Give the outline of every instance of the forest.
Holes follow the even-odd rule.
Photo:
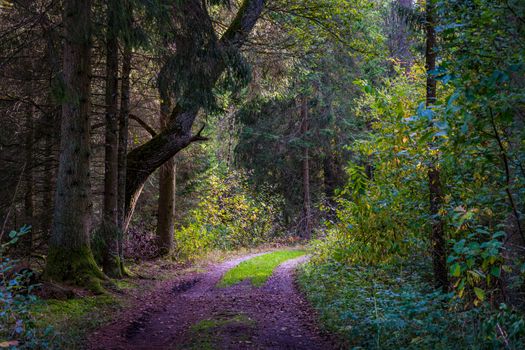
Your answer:
[[[513,349],[525,349],[525,0],[0,0],[0,349]]]

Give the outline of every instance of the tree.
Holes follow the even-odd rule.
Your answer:
[[[302,232],[305,238],[311,237],[312,231],[312,216],[310,192],[310,178],[309,149],[309,145],[304,145],[304,153],[302,161],[303,175],[302,173],[303,189],[303,210],[302,217],[303,223],[302,228]],[[309,130],[309,123],[308,98],[304,96],[301,103],[301,136],[305,138]]]
[[[157,245],[160,255],[166,255],[171,251],[173,246],[174,232],[174,218],[176,181],[175,172],[175,159],[172,157],[163,164],[159,170],[159,192],[157,218]],[[160,81],[159,84],[159,95],[161,100],[160,105],[160,123],[161,129],[165,129],[169,121],[169,114],[172,106],[171,97],[168,91],[165,82]]]
[[[158,168],[180,151],[192,143],[204,139],[198,134],[192,134],[192,126],[200,110],[210,104],[210,97],[211,91],[225,70],[230,69],[225,59],[234,56],[236,52],[245,42],[248,36],[255,25],[264,7],[264,0],[244,0],[231,24],[219,40],[212,26],[205,4],[197,0],[189,0],[182,2],[177,2],[174,6],[174,20],[179,30],[174,34],[177,49],[176,60],[180,72],[179,80],[186,85],[180,86],[176,104],[171,110],[169,123],[166,128],[151,140],[131,151],[128,156],[126,187],[126,227],[127,227],[141,191],[147,178]]]
[[[59,281],[69,280],[96,289],[100,289],[99,280],[105,277],[95,263],[90,247],[90,214],[91,208],[90,173],[90,103],[91,35],[91,0],[65,0],[64,4],[63,21],[64,32],[63,67],[63,93],[59,168],[56,189],[52,233],[45,272],[47,278]]]
[[[433,159],[429,165],[428,176],[430,199],[431,237],[434,275],[436,285],[445,291],[448,290],[448,272],[446,262],[447,255],[446,250],[446,243],[444,222],[442,217],[443,193],[440,171],[437,164],[437,159]],[[435,28],[436,24],[435,11],[433,0],[427,0],[426,7],[426,37],[425,66],[427,75],[426,86],[426,107],[431,109],[436,102],[436,88],[437,84],[435,76],[436,62],[436,33]]]
[[[119,171],[118,166],[119,144],[118,85],[118,68],[119,63],[118,40],[118,11],[123,10],[119,0],[112,0],[108,2],[107,15],[106,44],[106,70],[105,103],[105,162],[104,193],[103,214],[100,231],[103,240],[102,259],[102,269],[109,277],[122,277],[119,249],[121,243],[118,218],[118,181]]]

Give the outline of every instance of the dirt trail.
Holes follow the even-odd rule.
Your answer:
[[[216,284],[224,273],[241,262],[259,254],[253,254],[215,266],[205,273],[189,275],[161,286],[142,302],[138,301],[136,308],[125,313],[115,322],[93,334],[88,347],[93,350],[126,349],[307,349],[334,349],[334,345],[321,335],[315,325],[311,310],[294,286],[294,274],[296,266],[307,260],[305,256],[285,262],[279,266],[265,285],[259,288],[254,287],[247,281],[228,288],[215,288]]]

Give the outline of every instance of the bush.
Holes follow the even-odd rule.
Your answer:
[[[407,265],[351,266],[334,261],[330,261],[320,264],[311,263],[303,267],[299,275],[299,283],[306,293],[308,298],[318,310],[323,324],[331,331],[339,335],[348,348],[382,349],[495,349],[499,348],[520,349],[525,347],[525,326],[523,316],[504,305],[494,312],[487,304],[477,308],[466,308],[452,295],[434,291],[425,278],[418,271],[429,270],[427,261],[406,261]]]
[[[180,258],[193,258],[213,249],[230,250],[241,247],[251,247],[277,238],[281,233],[281,221],[278,209],[280,199],[272,197],[264,191],[255,192],[251,190],[247,182],[245,173],[237,171],[226,173],[211,173],[201,184],[198,207],[191,212],[186,224],[175,232],[176,252]]]
[[[30,272],[17,272],[18,260],[13,260],[5,256],[5,252],[9,246],[13,245],[23,236],[29,232],[30,227],[23,227],[18,231],[11,231],[9,235],[9,241],[0,246],[0,348],[22,349],[43,348],[50,347],[52,332],[52,328],[41,329],[35,326],[35,319],[29,310],[37,303],[37,298],[32,293],[36,286],[27,284],[31,279]]]

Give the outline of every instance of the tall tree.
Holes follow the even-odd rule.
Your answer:
[[[309,146],[306,144],[304,147],[304,152],[302,161],[303,173],[302,171],[303,191],[303,210],[302,217],[303,223],[302,228],[304,237],[307,238],[311,237],[312,229],[312,213],[311,209],[310,186]],[[303,95],[301,105],[301,136],[306,139],[309,129],[309,121],[308,98]]]
[[[59,281],[68,280],[96,289],[100,289],[99,280],[104,276],[95,263],[90,247],[90,217],[91,207],[90,174],[90,80],[91,58],[91,0],[65,0],[64,5],[63,20],[64,36],[63,59],[63,90],[60,153],[52,231],[45,273],[48,278]]]
[[[116,0],[108,1],[107,16],[106,55],[105,120],[105,166],[103,215],[101,227],[101,232],[104,242],[102,252],[102,264],[103,270],[108,276],[115,277],[121,277],[122,275],[119,250],[120,236],[118,225],[118,143],[119,139],[118,132],[119,127],[118,104],[118,28],[117,18],[119,10],[121,10],[120,1]]]
[[[175,161],[173,157],[159,168],[159,187],[157,233],[157,246],[161,255],[166,255],[172,250],[174,235],[174,218],[176,181],[175,176]],[[161,101],[160,106],[160,122],[161,130],[165,129],[169,122],[169,116],[172,104],[171,101],[172,100],[165,83],[159,82],[159,92]]]
[[[448,273],[446,263],[446,250],[445,227],[441,213],[443,202],[443,190],[441,180],[441,175],[437,159],[434,158],[429,166],[428,173],[429,190],[430,196],[431,237],[434,276],[436,285],[446,291],[448,288]],[[436,62],[436,32],[435,28],[436,24],[434,0],[427,0],[426,5],[426,38],[425,65],[427,74],[426,87],[426,107],[431,108],[436,104],[437,84],[435,76]]]
[[[123,266],[124,262],[124,257],[123,248],[124,242],[125,204],[126,182],[127,151],[128,141],[129,116],[130,110],[130,81],[132,57],[132,52],[130,43],[125,41],[122,60],[121,97],[119,116],[119,129],[118,152],[118,196],[117,200],[118,208],[118,228],[120,236],[119,249],[120,263],[122,272],[126,272]],[[131,20],[131,8],[129,8],[129,20]]]

